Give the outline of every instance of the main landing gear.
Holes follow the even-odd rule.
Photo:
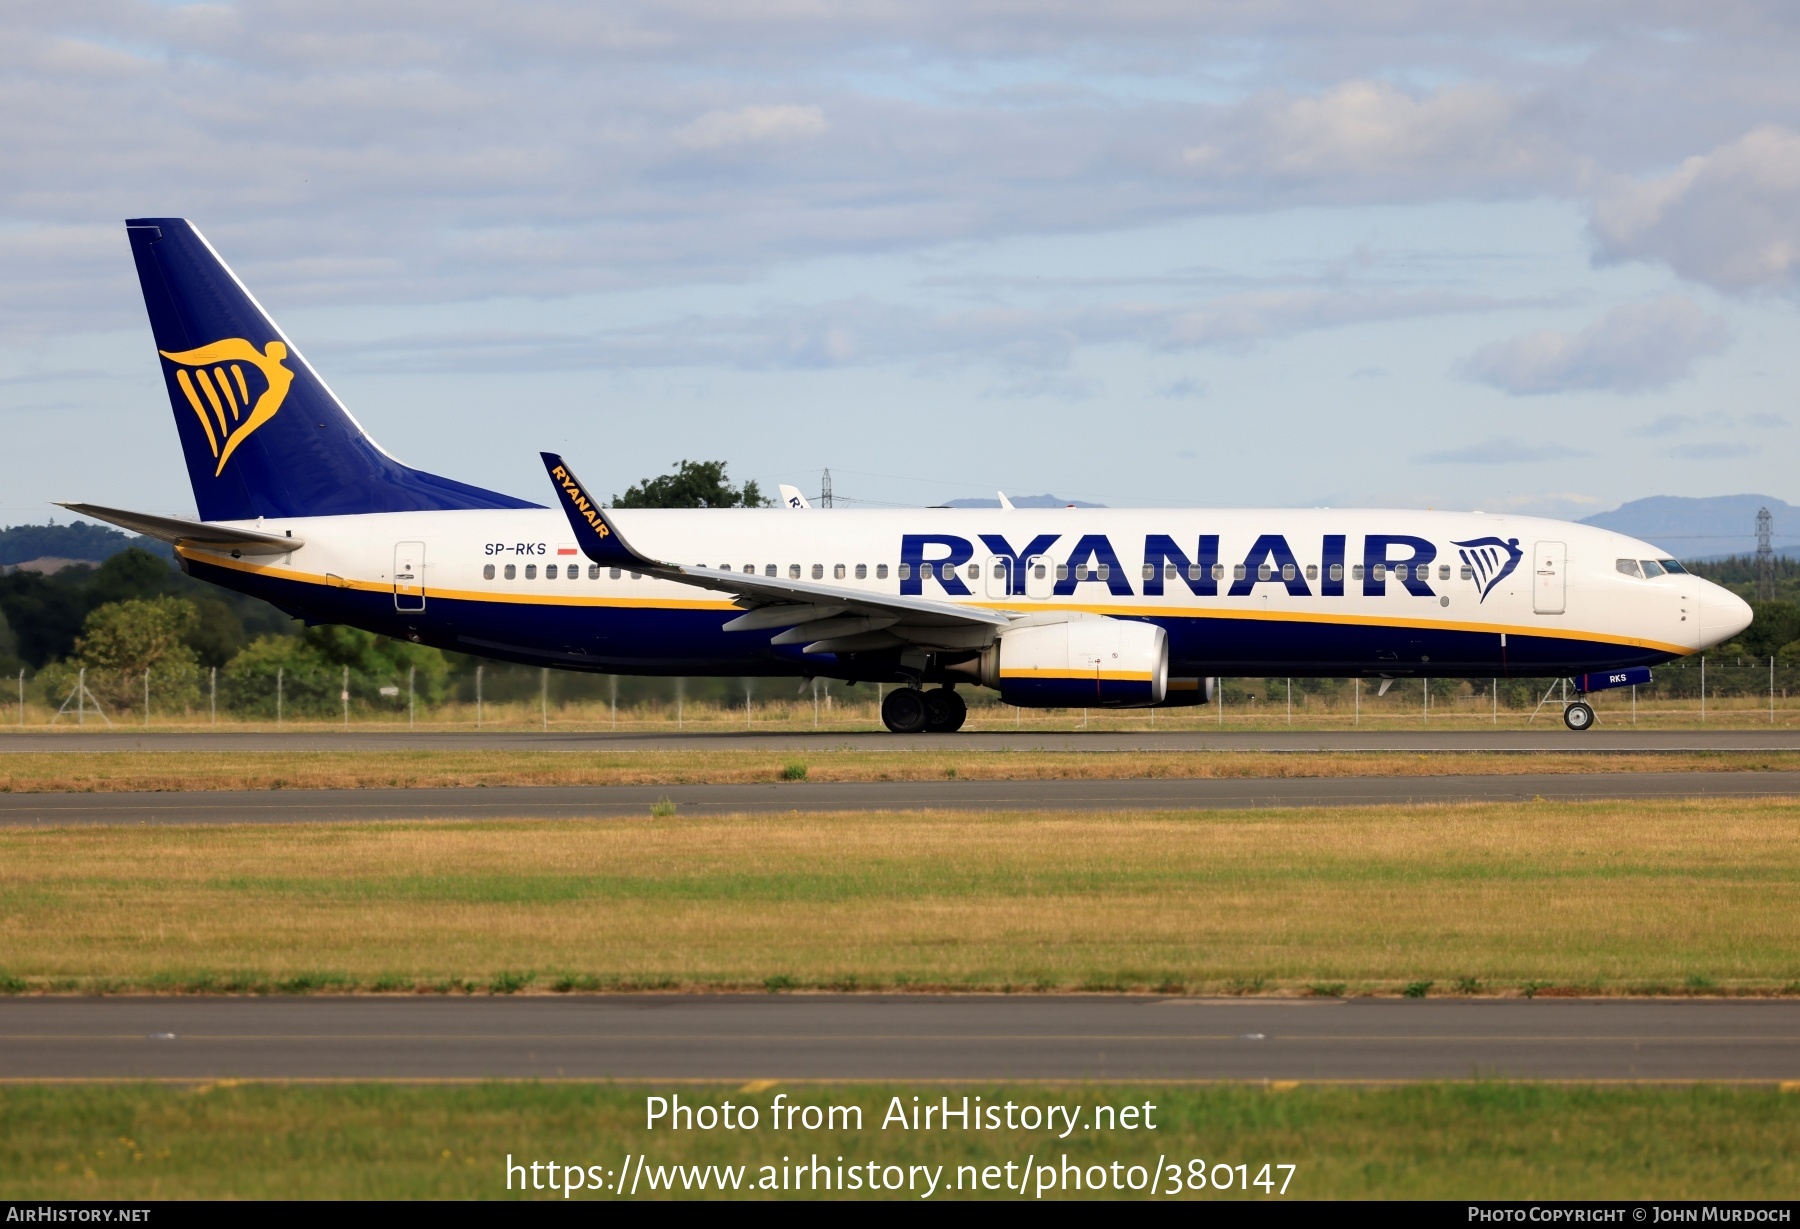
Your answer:
[[[942,687],[927,691],[911,687],[901,687],[885,696],[882,705],[882,718],[888,729],[896,733],[950,733],[961,728],[967,716],[966,704],[953,688]]]

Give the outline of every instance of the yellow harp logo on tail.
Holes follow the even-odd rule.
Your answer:
[[[288,350],[282,341],[270,341],[260,353],[247,339],[231,338],[183,352],[158,351],[164,357],[177,365],[176,380],[200,422],[217,463],[215,477],[219,476],[236,447],[276,414],[286,396],[295,374],[283,364]],[[244,368],[260,374],[260,391],[254,391]]]

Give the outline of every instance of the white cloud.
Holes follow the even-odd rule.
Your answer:
[[[1555,443],[1531,443],[1512,437],[1495,437],[1475,444],[1422,454],[1415,459],[1421,462],[1434,463],[1491,465],[1541,462],[1592,456],[1590,452]]]
[[[1586,390],[1634,393],[1661,389],[1689,375],[1698,359],[1724,351],[1730,338],[1724,321],[1681,295],[1671,295],[1649,302],[1618,307],[1584,329],[1572,333],[1553,330],[1535,332],[1485,346],[1459,364],[1462,376],[1515,395],[1536,395]]]
[[[1223,123],[1214,139],[1183,150],[1182,164],[1200,174],[1328,183],[1335,192],[1418,190],[1429,180],[1436,192],[1473,182],[1504,184],[1515,192],[1567,168],[1571,159],[1554,142],[1521,122],[1525,101],[1490,85],[1462,85],[1411,95],[1384,81],[1357,80],[1311,95],[1258,97]]]
[[[1612,259],[1635,259],[1662,262],[1685,278],[1733,292],[1800,290],[1800,134],[1787,127],[1764,125],[1704,155],[1688,158],[1677,170],[1659,179],[1613,184],[1594,205],[1592,227],[1603,255]]]
[[[692,149],[716,149],[721,147],[791,140],[819,135],[825,132],[827,125],[822,111],[817,106],[771,105],[709,111],[676,131],[675,138],[678,143]]]

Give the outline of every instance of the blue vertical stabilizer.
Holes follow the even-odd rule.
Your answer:
[[[430,510],[527,508],[539,505],[409,468],[385,453],[355,421],[196,229],[182,218],[128,220],[128,233],[201,519],[208,521]]]

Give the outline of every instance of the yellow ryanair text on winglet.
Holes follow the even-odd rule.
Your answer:
[[[551,471],[570,503],[582,516],[600,538],[610,537],[610,532],[596,506],[591,503],[565,467],[557,464]]]
[[[178,352],[158,351],[163,357],[176,364],[176,381],[198,417],[217,463],[214,477],[219,477],[236,447],[275,415],[286,397],[295,374],[283,364],[289,353],[282,341],[270,341],[260,353],[247,339],[229,338],[190,350]],[[251,388],[243,373],[245,363],[262,373],[265,386],[252,405]]]

